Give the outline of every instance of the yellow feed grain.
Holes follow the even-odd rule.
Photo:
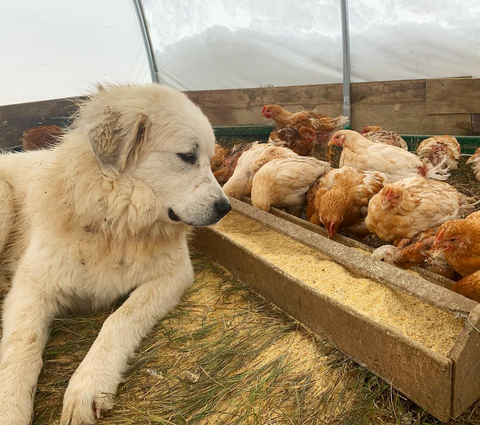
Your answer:
[[[463,321],[443,311],[433,307],[413,297],[370,279],[361,277],[351,273],[342,266],[316,251],[273,230],[262,224],[237,213],[230,213],[215,227],[218,231],[240,244],[254,254],[273,264],[293,277],[301,280],[318,291],[367,316],[391,326],[411,338],[441,354],[446,355],[452,347],[463,326]]]

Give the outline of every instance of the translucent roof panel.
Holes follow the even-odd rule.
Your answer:
[[[305,0],[298,2],[275,0],[264,2],[256,0],[143,0],[149,24],[161,81],[181,89],[191,90],[310,84],[342,82],[342,58],[340,4],[329,0]]]
[[[340,0],[272,0],[265,2],[254,0],[143,0],[162,82],[183,89],[192,90],[335,83],[342,82],[342,52]],[[477,33],[480,20],[480,2],[475,0],[349,0],[352,82],[466,76],[480,76],[480,38]]]
[[[1,59],[0,72],[0,105],[19,103],[81,95],[93,87],[96,82],[125,83],[146,83],[151,81],[146,52],[139,23],[132,0],[93,0],[71,1],[45,0],[40,1],[18,0],[0,0],[0,55]]]

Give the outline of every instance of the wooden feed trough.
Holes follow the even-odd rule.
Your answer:
[[[197,229],[191,245],[223,266],[262,295],[302,322],[360,364],[386,381],[443,422],[460,416],[480,395],[480,305],[446,288],[451,283],[446,279],[399,269],[391,265],[374,260],[362,246],[352,241],[346,246],[342,237],[332,241],[321,235],[322,231],[276,210],[270,214],[237,200],[232,199],[233,212],[225,217],[220,224],[212,228]]]

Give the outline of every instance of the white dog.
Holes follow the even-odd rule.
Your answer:
[[[0,242],[1,260],[11,275],[12,287],[4,303],[3,324],[0,358],[0,425],[30,424],[37,379],[42,367],[42,352],[48,337],[49,325],[54,317],[77,309],[98,309],[131,292],[124,304],[106,320],[94,344],[72,377],[65,393],[61,424],[93,424],[102,412],[112,408],[113,400],[130,356],[155,323],[174,307],[187,287],[193,283],[193,273],[187,247],[188,226],[212,225],[231,210],[231,205],[210,171],[210,159],[214,152],[214,133],[206,117],[185,95],[160,85],[103,87],[81,105],[73,128],[55,149],[0,156]]]

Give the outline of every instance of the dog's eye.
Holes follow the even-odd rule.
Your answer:
[[[181,153],[176,154],[185,162],[189,163],[190,164],[194,164],[196,161],[196,154],[186,153],[187,154]]]

